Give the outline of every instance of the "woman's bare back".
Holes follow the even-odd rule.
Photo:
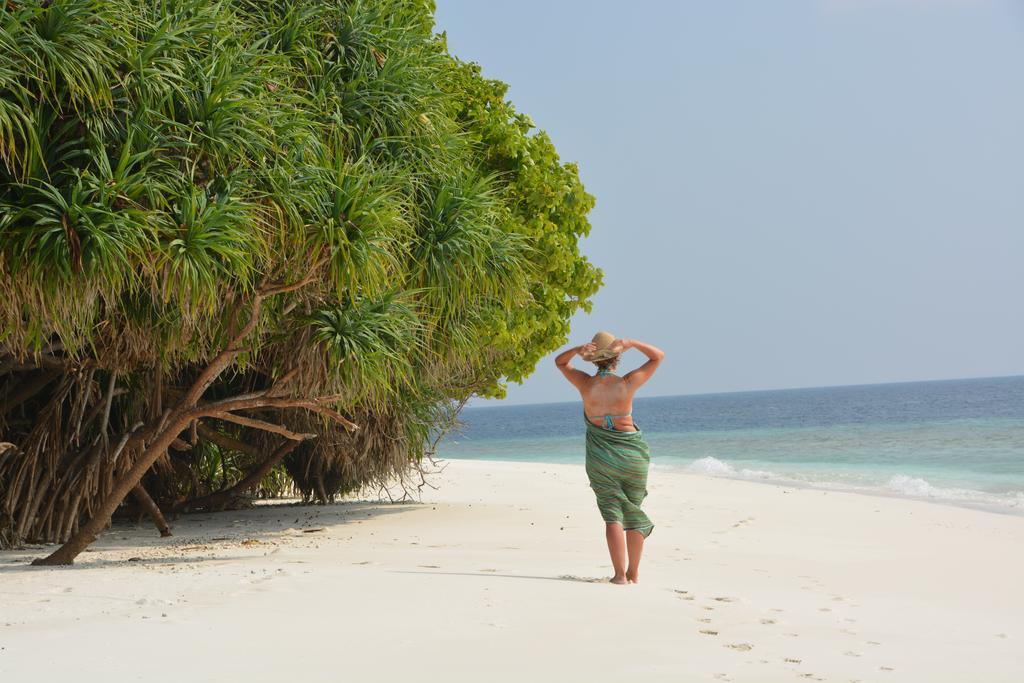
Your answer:
[[[632,402],[635,389],[631,389],[625,378],[610,374],[599,374],[589,378],[586,388],[580,390],[583,401],[585,415],[590,422],[598,426],[608,427],[610,423],[613,428],[622,431],[637,431],[632,419]]]

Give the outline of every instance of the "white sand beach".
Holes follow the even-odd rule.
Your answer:
[[[637,586],[603,583],[610,573],[601,522],[582,466],[451,460],[417,504],[346,502],[330,506],[261,505],[246,511],[187,516],[173,522],[175,537],[160,540],[149,524],[118,523],[70,568],[25,567],[43,548],[0,553],[0,681],[313,681],[414,679],[420,681],[837,681],[1020,682],[1024,674],[1024,518],[914,501],[717,479],[652,469],[646,508],[654,522]]]

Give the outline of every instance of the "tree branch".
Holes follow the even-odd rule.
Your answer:
[[[267,298],[275,295],[294,291],[309,284],[315,277],[321,266],[326,262],[326,258],[320,258],[321,247],[310,261],[314,263],[303,279],[289,285],[262,285],[253,298],[249,319],[239,332],[234,336],[223,351],[217,355],[203,371],[193,384],[182,400],[181,405],[188,407],[195,406],[207,389],[230,363],[232,359],[245,348],[241,345],[258,323],[263,301]]]
[[[210,415],[210,417],[252,428],[260,430],[279,434],[290,440],[299,441],[316,438],[317,434],[294,432],[280,425],[264,421],[224,412]]]
[[[223,448],[240,452],[254,457],[259,455],[258,449],[235,438],[217,431],[200,423],[198,429],[201,436]]]
[[[301,442],[297,440],[288,440],[276,449],[274,453],[266,459],[240,481],[227,489],[177,504],[173,508],[175,512],[192,510],[198,508],[210,509],[228,503],[234,497],[241,495],[247,490],[259,484],[269,471],[291,452],[295,450]]]
[[[338,400],[337,396],[322,397],[314,399],[286,398],[269,396],[265,392],[259,396],[249,395],[239,398],[226,399],[198,406],[186,413],[196,418],[212,416],[219,417],[223,414],[241,410],[249,410],[261,408],[302,408],[325,416],[341,424],[350,431],[358,430],[359,426],[347,419],[337,411],[326,404]]]

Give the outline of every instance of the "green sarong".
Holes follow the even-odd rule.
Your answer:
[[[605,522],[620,522],[625,530],[638,530],[647,538],[653,529],[653,523],[640,507],[648,492],[646,486],[650,459],[649,448],[640,431],[631,432],[619,431],[595,425],[584,417],[587,426],[586,439],[586,471],[591,487],[595,493],[598,507]]]

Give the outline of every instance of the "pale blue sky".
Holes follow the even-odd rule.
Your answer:
[[[1017,0],[780,0],[662,2],[437,0],[437,19],[455,55],[482,64],[485,75],[510,83],[509,99],[550,133],[564,160],[578,161],[586,188],[598,199],[583,252],[606,273],[591,314],[574,318],[572,343],[583,343],[599,328],[654,343],[667,351],[666,360],[643,394],[656,395],[1024,374],[1024,2]],[[546,357],[523,386],[510,385],[508,404],[572,400],[578,397]],[[624,359],[624,370],[641,362],[633,350]]]

